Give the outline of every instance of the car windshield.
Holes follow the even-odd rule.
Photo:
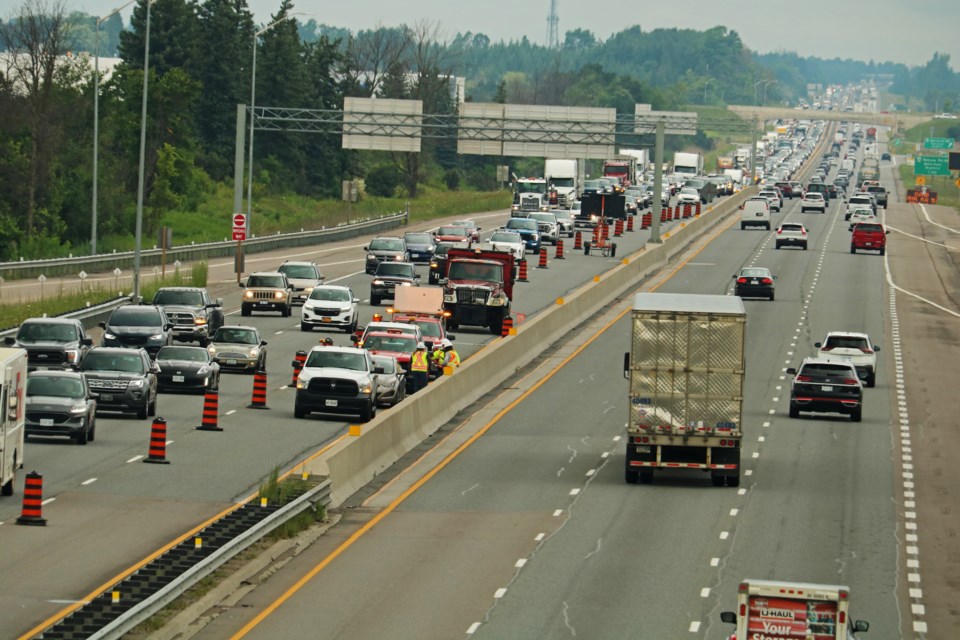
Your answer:
[[[554,214],[557,220],[568,221],[572,219],[571,213],[565,211],[561,211]]]
[[[72,342],[78,340],[78,335],[76,327],[72,325],[56,323],[30,322],[22,325],[17,335],[17,341],[28,342],[46,341],[53,342]]]
[[[818,193],[810,193],[806,194],[805,199],[812,200],[822,200],[823,198],[822,194]]]
[[[146,327],[156,327],[162,324],[160,315],[156,309],[137,307],[122,307],[114,311],[110,318],[108,325],[115,326]]]
[[[531,230],[536,231],[537,229],[536,221],[534,220],[518,218],[513,218],[508,221],[506,227],[510,229],[514,229]]]
[[[690,195],[698,195],[698,191],[696,189],[692,188],[684,188],[681,190],[681,194]]]
[[[368,335],[364,340],[363,347],[370,350],[375,350],[407,353],[411,353],[415,350],[417,342],[415,338],[401,335]]]
[[[883,233],[883,229],[881,225],[877,224],[865,223],[858,223],[856,227],[856,231],[876,233]]]
[[[367,371],[367,363],[364,355],[358,353],[335,351],[328,348],[321,348],[311,352],[305,365],[306,367],[321,368],[337,368],[358,371]]]
[[[821,349],[826,350],[837,348],[844,348],[866,350],[870,349],[867,339],[863,337],[849,336],[829,336]]]
[[[28,376],[26,393],[27,397],[42,396],[80,399],[85,397],[84,386],[80,379],[71,377],[51,376],[33,374]]]
[[[216,333],[213,338],[213,342],[218,343],[239,344],[258,345],[259,341],[255,331],[248,329],[221,327]]]
[[[475,280],[496,283],[502,282],[502,269],[500,264],[488,264],[468,262],[455,262],[450,265],[448,276],[450,280]]]
[[[443,236],[451,236],[466,237],[468,234],[468,230],[461,226],[443,226],[438,229],[437,234]]]
[[[393,251],[400,252],[404,251],[404,244],[402,240],[398,238],[381,238],[372,240],[368,248],[373,251]]]
[[[351,301],[351,296],[349,291],[343,289],[323,288],[315,288],[311,293],[309,299],[323,301],[347,302]]]
[[[781,226],[781,229],[785,231],[803,231],[804,229],[802,225],[798,224],[786,223]]]
[[[376,275],[384,275],[410,277],[411,279],[415,274],[414,268],[411,264],[383,262],[377,266]]]
[[[544,222],[555,223],[556,220],[553,214],[537,213],[533,213],[529,215],[530,219]]]
[[[436,338],[440,338],[442,337],[440,325],[436,322],[421,320],[415,320],[413,323],[420,327],[422,335],[425,337]]]
[[[758,269],[754,268],[752,269],[744,269],[740,271],[740,277],[755,278],[769,277],[769,272],[765,269]]]
[[[519,234],[513,233],[500,232],[496,232],[491,235],[490,242],[518,243],[522,243],[522,239],[520,238]]]
[[[449,250],[454,245],[441,243],[436,246],[434,253],[435,256],[445,256]]]
[[[315,280],[319,279],[316,266],[311,265],[282,265],[278,270],[282,273],[286,274],[288,278],[308,279]]]
[[[195,362],[209,362],[209,357],[206,349],[195,347],[165,346],[160,349],[156,357],[157,361],[164,360],[171,360]]]
[[[159,290],[156,294],[153,300],[153,304],[158,305],[173,305],[200,306],[204,303],[202,293],[198,291],[178,290]]]
[[[93,350],[81,361],[81,371],[110,371],[144,374],[143,360],[137,352],[124,353],[115,351],[105,352]]]
[[[372,358],[374,365],[383,369],[385,374],[396,374],[396,361],[394,358],[385,356],[373,355]]]
[[[842,376],[845,377],[856,378],[850,365],[829,363],[818,363],[814,364],[808,364],[802,367],[801,371],[798,373],[798,377],[805,376],[812,378],[834,378]]]
[[[404,235],[404,237],[407,244],[428,245],[432,243],[432,239],[429,233],[408,233]]]
[[[247,287],[284,288],[284,278],[278,275],[250,275],[247,282]]]

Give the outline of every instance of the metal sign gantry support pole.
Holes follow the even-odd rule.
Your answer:
[[[654,192],[651,216],[650,238],[647,242],[660,244],[662,242],[660,235],[661,210],[663,205],[662,200],[663,178],[665,121],[661,120],[656,124],[655,139],[654,168]]]

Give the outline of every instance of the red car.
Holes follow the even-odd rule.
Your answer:
[[[853,229],[851,241],[850,252],[853,254],[860,250],[874,250],[879,251],[880,256],[885,255],[886,236],[889,232],[879,223],[862,222],[856,224]]]
[[[462,220],[460,221],[455,221],[450,224],[453,226],[460,226],[466,228],[469,233],[469,239],[473,242],[480,242],[480,234],[481,228],[472,220]]]
[[[368,350],[373,355],[393,356],[408,374],[410,371],[412,354],[415,350],[418,342],[417,337],[412,334],[404,334],[393,332],[372,331],[366,334],[363,341],[363,348]]]
[[[471,233],[469,229],[463,226],[453,225],[446,225],[438,228],[434,235],[438,242],[468,242],[472,241]]]

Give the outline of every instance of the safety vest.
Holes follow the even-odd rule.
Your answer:
[[[434,350],[432,356],[433,361],[438,365],[442,365],[445,358],[445,354],[442,348],[437,348],[439,349]]]
[[[458,367],[461,361],[459,355],[455,349],[451,349],[448,353],[446,360],[446,366]]]
[[[411,365],[411,370],[415,372],[424,372],[428,371],[428,361],[426,351],[418,350],[412,354]]]

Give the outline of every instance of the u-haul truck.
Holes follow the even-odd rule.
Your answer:
[[[849,619],[849,607],[850,591],[848,587],[805,583],[758,580],[744,580],[739,586],[737,611],[721,612],[721,621],[736,625],[736,631],[729,640],[850,640],[856,638],[856,633],[869,631],[869,624],[861,619],[853,622]]]
[[[24,349],[0,348],[0,419],[0,494],[7,496],[13,495],[15,487],[16,471],[23,467],[25,432],[25,413],[24,407],[27,371],[27,353]]]

